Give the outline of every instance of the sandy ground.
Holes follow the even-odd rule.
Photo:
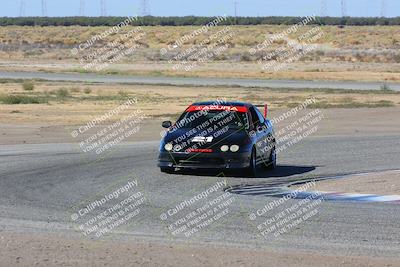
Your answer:
[[[136,242],[91,241],[78,239],[68,238],[61,236],[19,234],[7,232],[0,232],[0,256],[2,266],[286,266],[397,266],[398,259],[361,256],[351,256],[319,254],[306,252],[287,252],[226,247],[219,247],[181,244],[177,245],[170,245]]]
[[[394,171],[378,172],[374,173],[359,175],[352,175],[339,179],[325,180],[317,183],[313,190],[320,191],[336,192],[351,193],[372,194],[385,195],[400,195],[400,173],[399,169]],[[298,188],[298,186],[294,186],[293,188]]]

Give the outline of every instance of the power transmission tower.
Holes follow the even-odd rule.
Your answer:
[[[80,0],[80,5],[79,14],[80,16],[84,16],[85,14],[85,2],[84,0]]]
[[[20,17],[24,17],[26,14],[25,12],[26,8],[26,4],[25,0],[21,0],[20,3]]]
[[[106,1],[107,0],[100,0],[101,10],[100,14],[104,17],[105,16],[107,16]]]
[[[341,9],[342,17],[348,16],[347,15],[347,11],[346,2],[345,0],[341,0]]]
[[[42,0],[41,2],[42,6],[42,16],[45,17],[47,16],[47,5],[46,0]]]
[[[327,15],[327,0],[321,0],[321,17],[326,17]]]
[[[384,0],[382,0],[381,5],[381,17],[385,17],[386,15],[386,1]]]
[[[234,12],[235,18],[237,18],[238,12],[236,11],[238,11],[237,7],[238,9],[238,3],[236,0],[234,3]]]
[[[150,9],[150,5],[148,0],[142,0],[141,3],[141,15],[144,16],[150,16],[151,14]]]

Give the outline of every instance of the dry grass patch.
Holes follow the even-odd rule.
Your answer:
[[[314,97],[318,102],[310,108],[350,108],[371,107],[369,108],[400,106],[400,93],[396,92],[372,91],[326,90],[305,90],[254,88],[196,87],[127,85],[80,84],[76,83],[36,82],[36,91],[24,91],[19,83],[0,84],[0,122],[6,123],[16,121],[28,123],[34,123],[45,122],[57,124],[79,124],[118,106],[129,98],[134,98],[138,100],[137,106],[148,116],[152,117],[169,116],[175,116],[180,113],[189,105],[194,102],[221,99],[250,102],[259,105],[268,103],[271,110],[295,107],[309,98]],[[17,99],[16,103],[5,101],[10,96]],[[26,100],[39,99],[44,102],[27,101]],[[17,103],[19,113],[13,113],[15,108]],[[128,115],[123,113],[119,116]]]

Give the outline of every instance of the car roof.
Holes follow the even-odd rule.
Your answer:
[[[210,101],[196,102],[191,105],[213,105],[230,106],[244,106],[249,107],[253,106],[252,104],[243,102],[229,101],[225,101],[218,100],[214,101]]]

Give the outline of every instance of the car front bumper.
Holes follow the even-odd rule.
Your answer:
[[[223,153],[180,153],[160,152],[158,160],[158,167],[166,167],[183,169],[187,168],[188,169],[238,169],[245,168],[249,167],[251,154],[250,152],[238,153],[227,152]]]

